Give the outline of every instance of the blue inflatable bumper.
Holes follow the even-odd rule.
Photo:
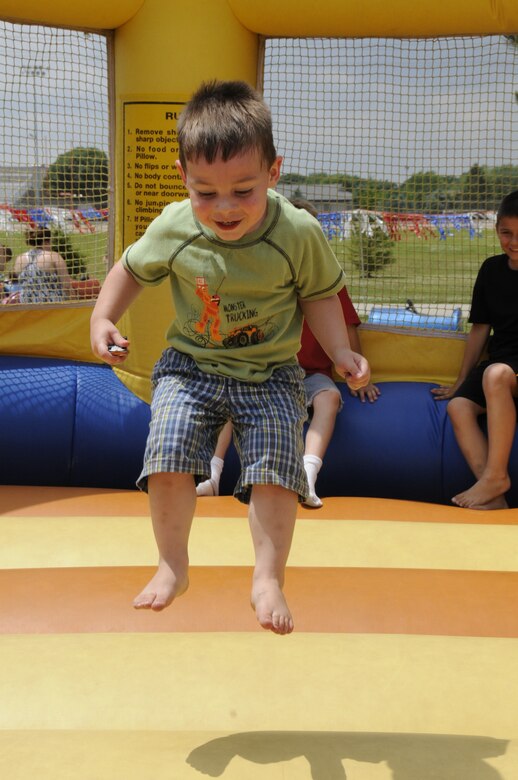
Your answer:
[[[107,366],[39,358],[0,356],[0,444],[2,455],[1,483],[5,484],[90,487],[132,489],[140,472],[150,416],[149,406],[134,396]],[[446,411],[446,403],[435,401],[430,392],[432,384],[413,382],[380,382],[381,396],[373,405],[352,397],[345,384],[340,386],[345,401],[317,483],[320,496],[358,496],[402,499],[450,504],[451,496],[473,484],[473,478],[457,446]],[[222,494],[232,493],[240,463],[232,446],[226,458],[221,484]],[[511,477],[515,484],[508,496],[510,505],[518,507],[518,445],[515,439],[510,465]]]

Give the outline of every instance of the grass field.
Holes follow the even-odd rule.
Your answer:
[[[486,257],[501,252],[495,230],[484,230],[480,236],[471,239],[466,231],[455,232],[444,241],[437,237],[421,238],[408,234],[399,241],[394,242],[394,254],[395,262],[384,267],[371,278],[362,278],[351,260],[348,241],[332,240],[331,244],[346,274],[348,290],[354,303],[403,304],[410,298],[418,309],[420,304],[436,304],[440,313],[442,304],[449,306],[470,303],[473,285],[478,269]]]

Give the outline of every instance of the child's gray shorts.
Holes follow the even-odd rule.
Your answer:
[[[189,356],[168,347],[157,362],[152,377],[153,389],[150,429],[146,446],[143,469],[136,486],[147,491],[147,479],[150,474],[169,472],[191,473],[197,482],[210,478],[210,465],[219,432],[228,419],[232,421],[234,430],[234,443],[241,461],[241,473],[233,495],[243,502],[248,503],[253,485],[279,485],[298,494],[301,501],[307,496],[308,488],[303,462],[303,427],[307,414],[302,369],[296,365],[285,366],[275,370],[269,379],[261,383],[247,382],[201,371]]]
[[[327,390],[331,390],[338,393],[340,399],[339,412],[343,406],[343,400],[339,389],[333,379],[326,375],[321,373],[315,373],[306,376],[304,380],[304,384],[306,395],[306,404],[308,408],[312,406],[315,396],[321,392]]]

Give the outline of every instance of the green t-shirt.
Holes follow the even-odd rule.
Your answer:
[[[201,370],[247,381],[264,382],[278,366],[296,363],[303,317],[297,299],[319,300],[337,293],[344,285],[343,273],[316,219],[274,191],[269,189],[267,214],[260,228],[237,241],[224,241],[195,219],[189,200],[171,204],[151,223],[142,237],[125,251],[121,262],[139,284],[156,285],[169,278],[176,316],[167,333],[168,341],[176,350],[191,355]]]

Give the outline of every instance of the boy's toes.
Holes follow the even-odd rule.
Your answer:
[[[291,615],[285,615],[274,612],[265,612],[257,611],[257,619],[262,628],[269,630],[276,634],[283,635],[291,633],[295,627]]]
[[[457,506],[462,508],[466,508],[468,505],[464,499],[462,494],[461,494],[454,496],[451,500],[453,504]]]
[[[272,625],[271,627],[274,632],[281,635],[289,634],[293,631],[294,625],[291,616],[277,615],[272,616]]]
[[[134,608],[139,609],[149,609],[153,603],[156,597],[156,593],[141,593],[134,599],[133,604]]]
[[[159,597],[157,593],[148,592],[146,593],[142,593],[134,599],[133,603],[134,609],[151,609],[155,611],[161,611],[168,605],[165,601]]]

